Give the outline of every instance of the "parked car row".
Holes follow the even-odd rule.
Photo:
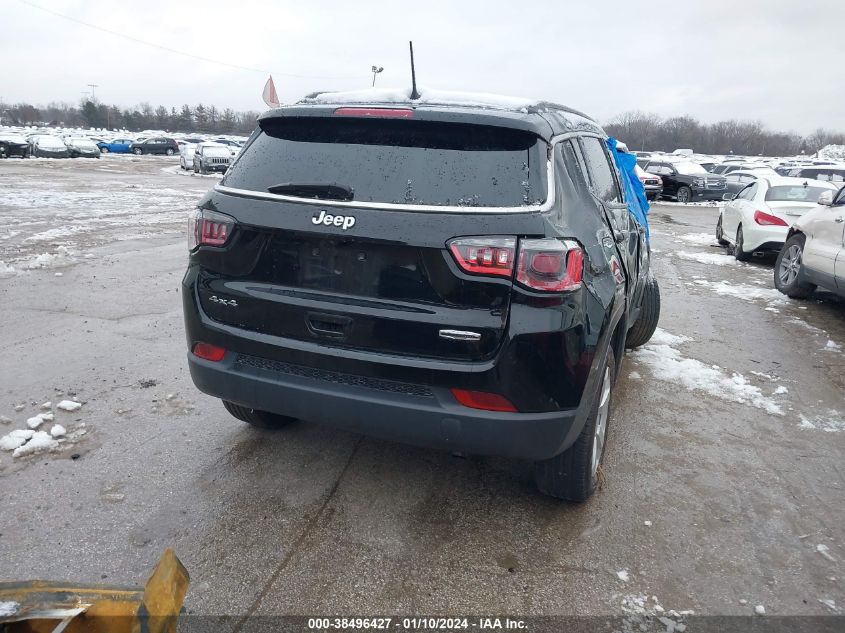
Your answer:
[[[845,187],[829,181],[764,174],[755,178],[730,199],[720,211],[716,225],[716,238],[719,244],[727,247],[738,261],[748,261],[756,253],[777,252],[774,270],[774,285],[779,291],[793,298],[809,298],[818,286],[845,297]]]

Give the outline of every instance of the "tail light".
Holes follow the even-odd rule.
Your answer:
[[[578,244],[572,241],[549,238],[521,240],[517,269],[517,282],[531,289],[549,292],[571,291],[579,288],[583,279],[584,253]]]
[[[492,275],[510,277],[513,273],[516,248],[516,237],[467,237],[451,240],[448,244],[449,248],[458,264],[464,271],[475,274]]]
[[[235,221],[229,216],[208,210],[198,209],[192,213],[189,219],[188,239],[189,250],[193,251],[199,246],[223,246],[227,241],[234,227]]]
[[[200,358],[211,361],[217,362],[222,360],[225,355],[225,349],[221,347],[216,346],[206,343],[199,342],[194,345],[192,350],[193,354]]]
[[[755,211],[753,218],[758,225],[769,226],[789,226],[785,221],[778,217],[758,210],[759,211]]]
[[[467,390],[453,388],[451,391],[458,403],[466,407],[490,411],[511,412],[518,412],[513,404],[502,395],[493,393]]]

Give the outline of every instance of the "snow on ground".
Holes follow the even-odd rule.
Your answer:
[[[0,603],[0,617],[8,617],[14,615],[18,612],[20,606],[19,603],[11,601],[4,601]]]
[[[3,176],[3,191],[0,202],[0,278],[7,278],[30,271],[47,270],[70,266],[81,262],[88,249],[115,242],[184,232],[188,214],[200,198],[215,182],[207,179],[174,178],[173,173],[162,173],[162,166],[172,162],[172,158],[108,156],[94,163],[62,160],[40,163],[34,160],[17,163]],[[105,161],[111,167],[106,174],[99,164]]]
[[[681,335],[672,334],[658,327],[655,330],[649,342],[651,345],[664,345],[673,346],[682,344],[694,340],[689,337]]]
[[[716,246],[718,245],[713,234],[709,233],[696,233],[694,234],[690,234],[680,235],[679,238],[685,242],[696,245],[705,246]]]
[[[832,340],[828,340],[825,346],[825,351],[836,352],[841,352],[841,346]]]
[[[763,300],[770,304],[784,304],[788,303],[787,297],[774,288],[760,288],[748,285],[740,284],[732,284],[726,281],[720,281],[716,282],[700,279],[695,279],[693,283],[709,289],[718,294],[738,298],[747,301]]]
[[[685,388],[690,391],[707,393],[718,398],[753,406],[764,410],[771,414],[783,415],[783,410],[775,401],[764,395],[761,389],[751,384],[743,375],[733,372],[729,375],[718,365],[708,365],[696,359],[688,358],[669,344],[657,342],[650,343],[631,352],[631,358],[649,367],[654,378]],[[661,331],[657,341],[675,340],[673,344],[681,344],[678,340],[684,338]]]
[[[677,251],[673,254],[680,258],[705,264],[709,264],[721,266],[730,265],[735,265],[739,264],[735,257],[717,253],[705,253],[681,251]]]
[[[43,431],[36,431],[30,440],[13,450],[13,457],[19,457],[52,450],[59,446],[59,442],[48,433]]]
[[[78,410],[82,405],[81,403],[69,400],[63,400],[56,405],[58,409],[70,412]]]
[[[838,432],[845,431],[845,420],[838,411],[830,409],[826,414],[809,417],[804,414],[800,414],[800,421],[799,428],[811,430],[819,430],[827,432]]]

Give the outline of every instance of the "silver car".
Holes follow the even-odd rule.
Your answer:
[[[195,173],[206,174],[212,172],[225,172],[228,168],[232,157],[227,146],[215,143],[202,143],[197,145],[193,158],[193,169]]]

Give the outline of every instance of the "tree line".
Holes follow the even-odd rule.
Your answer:
[[[624,141],[631,150],[664,151],[687,148],[701,154],[783,156],[790,156],[804,153],[810,156],[829,144],[845,144],[845,134],[820,128],[805,137],[795,133],[770,131],[760,122],[750,121],[728,120],[705,124],[689,116],[680,116],[664,118],[656,114],[637,111],[630,111],[617,116],[604,126],[605,131],[610,135]]]
[[[776,156],[813,154],[828,144],[845,144],[845,134],[819,129],[805,137],[791,132],[771,132],[761,122],[728,120],[707,124],[688,116],[662,117],[656,114],[637,111],[630,111],[617,116],[604,126],[608,134],[626,142],[630,149],[670,151],[681,148],[689,148],[699,153]],[[129,109],[86,99],[77,106],[69,103],[52,103],[46,106],[36,106],[27,103],[7,104],[0,102],[0,119],[6,125],[25,125],[42,124],[69,127],[87,127],[135,131],[154,129],[172,132],[247,135],[253,131],[259,111],[235,111],[230,108],[220,109],[213,105],[183,105],[179,108],[160,105],[155,107],[146,102]]]
[[[213,105],[199,104],[193,107],[185,103],[181,108],[160,106],[154,107],[147,101],[131,108],[123,108],[113,105],[108,105],[92,100],[83,100],[78,106],[67,103],[51,103],[46,106],[36,106],[26,103],[8,104],[0,103],[0,118],[3,124],[26,126],[39,124],[52,126],[100,128],[114,130],[140,131],[153,129],[172,132],[249,135],[256,126],[256,119],[260,113],[256,111],[235,111],[231,108],[219,109]]]

